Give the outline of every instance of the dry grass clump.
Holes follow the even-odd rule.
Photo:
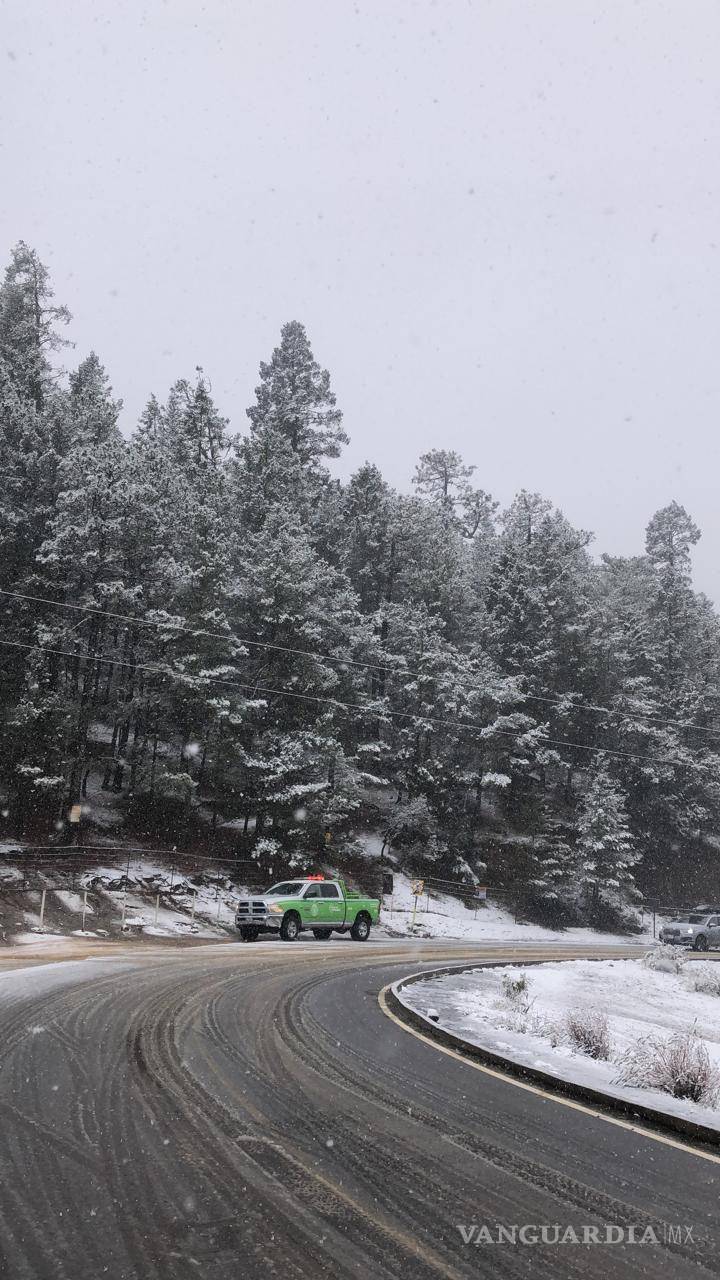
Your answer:
[[[607,1016],[602,1012],[590,1009],[576,1009],[568,1012],[565,1019],[565,1028],[568,1039],[572,1047],[594,1059],[607,1060],[611,1057],[611,1046]]]
[[[705,1043],[692,1033],[677,1033],[666,1039],[652,1033],[643,1037],[625,1051],[618,1060],[619,1073],[614,1083],[638,1088],[657,1089],[679,1099],[687,1100],[713,1107],[720,1096],[720,1073],[711,1061]]]

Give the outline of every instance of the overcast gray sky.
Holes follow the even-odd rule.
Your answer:
[[[720,601],[718,466],[720,271],[720,6],[712,0],[276,0],[45,0],[0,0],[0,174],[0,258],[19,237],[35,246],[51,268],[58,298],[71,308],[77,360],[94,346],[126,404],[124,425],[129,431],[149,394],[204,366],[221,409],[243,430],[260,360],[268,357],[285,319],[305,322],[318,360],[329,367],[352,441],[340,467],[344,476],[370,458],[397,487],[408,488],[418,454],[434,446],[455,448],[478,467],[477,481],[505,504],[519,487],[538,489],[555,501],[574,523],[596,531],[595,551],[639,553],[648,516],[673,498],[686,505],[704,533],[695,555],[697,584]]]

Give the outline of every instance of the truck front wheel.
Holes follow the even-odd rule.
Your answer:
[[[356,918],[351,929],[351,936],[354,941],[366,941],[370,935],[371,921],[369,916],[365,913],[361,911]]]
[[[280,938],[287,941],[295,941],[298,937],[300,930],[301,923],[300,918],[296,912],[290,911],[283,918],[280,929]]]

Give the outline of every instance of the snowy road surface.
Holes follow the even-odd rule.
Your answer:
[[[385,984],[420,967],[491,957],[493,950],[446,943],[376,942],[368,946],[342,941],[328,943],[233,945],[95,952],[96,959],[0,974],[0,1112],[3,1126],[0,1189],[0,1273],[15,1280],[198,1277],[378,1277],[382,1280],[492,1277],[686,1277],[717,1274],[720,1242],[717,1206],[720,1165],[473,1069],[396,1026],[379,1008],[378,993]],[[658,1244],[482,1245],[464,1242],[471,1224],[653,1227]],[[533,946],[524,954],[551,958],[563,951]],[[508,945],[493,954],[512,959]]]

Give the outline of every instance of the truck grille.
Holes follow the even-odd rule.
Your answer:
[[[264,918],[266,911],[265,904],[262,900],[242,899],[238,903],[236,913],[236,918],[249,920],[255,918]]]

